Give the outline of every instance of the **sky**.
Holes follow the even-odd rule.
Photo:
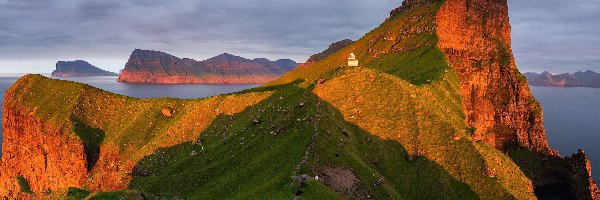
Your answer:
[[[320,52],[333,42],[347,38],[355,40],[379,25],[388,16],[390,11],[402,4],[400,0],[184,0],[0,0],[0,74],[15,73],[48,73],[52,71],[57,60],[85,60],[101,68],[116,72],[123,68],[131,52],[136,48],[162,51],[181,57],[203,60],[225,52],[249,58],[264,57],[271,59],[289,58],[302,63],[312,54]],[[558,73],[591,69],[600,72],[600,0],[509,0],[509,10],[513,31],[513,48],[520,71],[548,71]]]

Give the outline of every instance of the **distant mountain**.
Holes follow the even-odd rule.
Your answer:
[[[600,74],[589,70],[584,72],[567,73],[554,75],[546,71],[540,74],[531,72],[524,73],[524,75],[528,80],[530,85],[537,86],[563,87],[589,87],[600,88]]]
[[[182,59],[166,53],[158,51],[145,50],[135,49],[131,55],[118,80],[119,82],[142,83],[187,84],[196,83],[219,84],[244,84],[265,83],[274,80],[286,72],[295,68],[298,64],[292,60],[286,59],[271,61],[265,58],[257,58],[252,60],[226,53],[217,56],[203,61],[198,61],[186,58]]]
[[[94,66],[87,62],[82,60],[77,60],[73,61],[58,61],[56,64],[56,69],[52,72],[51,76],[62,77],[75,77],[96,76],[118,76],[118,74],[113,72],[106,71]]]
[[[345,39],[331,44],[327,49],[320,53],[310,56],[306,63],[313,63],[321,60],[336,52],[337,52],[342,49],[353,43],[353,41],[349,39]]]

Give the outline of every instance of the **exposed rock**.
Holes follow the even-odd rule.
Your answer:
[[[504,149],[510,146],[519,146],[540,152],[556,153],[548,147],[543,122],[543,115],[540,106],[531,94],[526,81],[518,71],[515,65],[511,47],[510,26],[508,16],[508,6],[506,0],[493,1],[481,0],[453,0],[445,2],[436,15],[437,33],[439,41],[438,46],[444,51],[448,58],[451,66],[459,74],[460,88],[467,123],[475,129],[474,137],[487,143],[499,149]]]
[[[74,61],[60,61],[56,63],[56,69],[52,72],[51,76],[62,77],[74,77],[97,76],[118,76],[118,74],[100,69],[83,60],[76,60]]]
[[[524,74],[525,77],[527,77],[529,84],[535,86],[565,87],[587,87],[600,88],[600,74],[589,70],[585,72],[568,73],[553,75],[548,72],[544,72],[540,74],[529,72]]]
[[[37,117],[31,108],[26,108],[19,105],[5,103],[3,109],[3,139],[2,158],[0,166],[0,197],[7,197],[11,199],[15,199],[24,198],[16,191],[20,191],[20,187],[16,177],[23,176],[29,183],[31,189],[34,193],[39,194],[51,190],[57,190],[69,187],[82,187],[87,177],[88,172],[84,150],[84,145],[76,138],[70,138],[63,134],[64,130],[60,127],[51,123],[47,123]],[[11,95],[7,93],[5,102],[11,102]]]
[[[593,199],[595,200],[600,199],[600,191],[597,186],[592,176],[591,165],[589,160],[587,156],[584,151],[580,149],[577,153],[567,158],[569,162],[572,174],[571,175],[571,179],[572,185],[578,186],[571,188],[579,200],[580,199]]]
[[[359,187],[359,180],[355,173],[349,169],[342,167],[327,167],[316,172],[319,177],[319,181],[330,188],[348,199],[365,199],[367,194],[364,188]]]
[[[175,111],[173,109],[169,108],[163,108],[161,112],[163,115],[163,116],[167,117],[171,117],[174,113]]]
[[[395,9],[390,12],[390,17],[394,17],[402,14],[417,7],[419,7],[432,2],[437,1],[435,0],[404,0],[401,7],[399,7]]]
[[[118,80],[119,82],[140,83],[186,84],[198,83],[215,84],[250,84],[265,83],[274,80],[284,73],[298,66],[294,61],[287,59],[272,61],[262,58],[251,60],[229,54],[222,54],[204,61],[197,61],[185,58],[181,59],[163,52],[135,49],[132,53],[121,75]]]

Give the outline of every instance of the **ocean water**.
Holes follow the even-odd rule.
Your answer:
[[[562,156],[569,156],[577,152],[578,149],[583,149],[587,154],[592,164],[592,172],[597,183],[600,179],[600,88],[585,88],[581,87],[575,88],[567,88],[547,87],[531,86],[532,93],[541,104],[544,110],[544,120],[548,141],[551,147],[559,151]]]
[[[129,84],[116,82],[116,77],[68,77],[60,79],[73,81],[88,84],[101,89],[128,96],[140,98],[149,98],[168,97],[186,99],[202,98],[222,94],[232,93],[259,86],[256,84],[234,85],[206,84],[177,84],[173,85],[153,84]],[[4,102],[4,93],[9,87],[21,77],[17,75],[0,75],[0,103]],[[1,147],[2,129],[0,128],[0,150]],[[0,119],[0,126],[1,128],[2,123]],[[2,113],[0,109],[0,117]],[[0,152],[0,159],[1,157],[1,150]]]
[[[562,156],[572,155],[580,148],[584,149],[588,155],[592,163],[594,175],[597,181],[600,176],[600,143],[600,88],[561,88],[532,86],[531,89],[534,95],[542,105],[544,109],[544,117],[548,140],[552,148],[558,150]],[[239,91],[258,86],[256,85],[202,85],[198,84],[180,85],[136,84],[127,84],[115,82],[116,77],[86,77],[84,78],[61,78],[67,80],[85,83],[109,91],[129,96],[141,98],[164,97],[183,98],[187,99],[200,98]],[[20,76],[0,76],[0,93],[4,93]],[[0,102],[4,101],[4,96],[0,94]],[[2,133],[0,129],[0,137]]]

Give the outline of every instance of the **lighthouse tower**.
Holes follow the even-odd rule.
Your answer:
[[[353,53],[351,53],[348,57],[348,66],[352,67],[356,67],[359,66],[358,61],[356,58],[355,54]]]

